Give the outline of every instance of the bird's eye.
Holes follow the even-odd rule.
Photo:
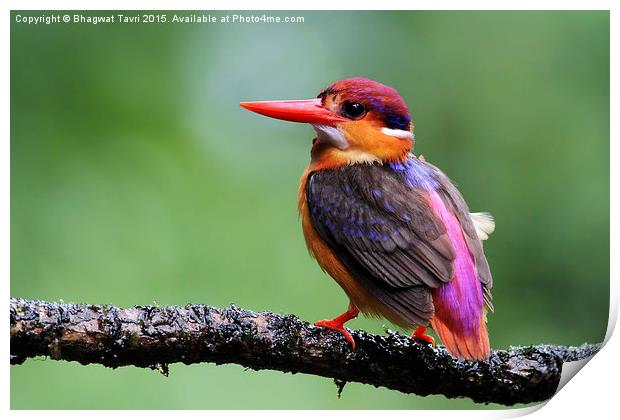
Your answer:
[[[342,109],[342,113],[346,118],[353,119],[358,119],[362,117],[366,112],[365,108],[362,104],[355,102],[345,102]]]

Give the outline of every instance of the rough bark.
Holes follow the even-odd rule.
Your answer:
[[[588,344],[578,347],[543,345],[494,350],[490,358],[483,362],[456,360],[441,346],[435,347],[395,333],[380,336],[358,331],[352,333],[357,343],[354,352],[340,334],[308,324],[291,315],[282,315],[269,312],[257,313],[236,307],[218,308],[201,305],[188,305],[184,307],[147,307],[119,308],[108,305],[66,304],[18,299],[10,299],[10,336],[11,364],[22,364],[27,358],[42,356],[85,364],[95,363],[114,368],[129,365],[157,369],[166,374],[170,363],[234,363],[257,370],[264,369],[318,375],[334,379],[341,390],[346,382],[358,382],[421,395],[442,394],[448,397],[467,397],[477,402],[494,403],[509,405],[542,401],[551,397],[557,389],[563,362],[579,360],[595,354],[601,346]]]

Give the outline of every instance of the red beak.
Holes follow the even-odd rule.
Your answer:
[[[321,99],[317,99],[301,100],[266,101],[252,102],[241,102],[240,106],[256,113],[278,119],[295,122],[332,126],[339,122],[344,122],[349,120],[334,113],[322,106]]]

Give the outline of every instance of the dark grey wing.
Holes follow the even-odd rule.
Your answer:
[[[393,172],[381,166],[353,165],[339,169],[315,171],[310,175],[306,187],[306,198],[313,227],[345,266],[376,297],[402,319],[412,324],[427,325],[434,312],[430,290],[450,281],[453,276],[452,262],[456,256],[444,226],[431,209],[425,191],[408,186]]]

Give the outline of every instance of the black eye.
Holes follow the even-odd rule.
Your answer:
[[[345,102],[342,109],[342,113],[346,118],[353,119],[358,119],[364,115],[366,111],[364,106],[362,104],[355,102]]]

